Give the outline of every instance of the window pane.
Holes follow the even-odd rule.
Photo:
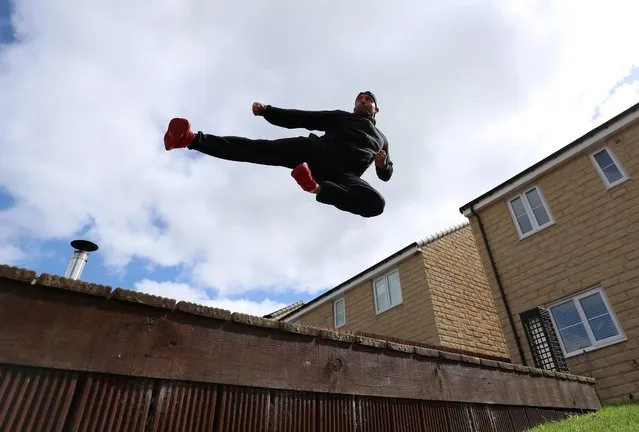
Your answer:
[[[382,310],[388,308],[390,305],[388,292],[385,278],[375,281],[375,291],[377,303],[378,310]]]
[[[381,294],[383,295],[378,295],[377,300],[377,305],[379,311],[384,310],[390,307],[390,305],[388,297],[386,294]]]
[[[594,157],[600,168],[604,169],[604,168],[613,164],[613,161],[610,155],[607,150],[604,149],[594,155]]]
[[[532,225],[527,215],[523,215],[525,216],[518,217],[517,219],[520,229],[523,234],[525,234],[533,230]]]
[[[617,181],[623,177],[620,171],[613,161],[611,156],[607,150],[603,150],[594,155],[594,157],[597,163],[610,183]]]
[[[569,352],[589,347],[591,344],[585,329],[582,324],[578,324],[578,325],[570,327],[560,331],[560,335],[563,341],[566,351]]]
[[[533,211],[534,214],[537,222],[539,226],[542,226],[550,222],[550,218],[545,208],[546,207],[541,206],[540,207],[534,208]]]
[[[618,332],[614,324],[610,315],[607,314],[602,316],[589,320],[589,324],[592,331],[595,337],[595,339],[599,341],[605,339],[618,335]]]
[[[573,302],[570,301],[551,308],[551,312],[559,329],[563,329],[567,327],[572,326],[581,322],[581,319],[577,310]]]
[[[609,313],[600,294],[598,292],[585,297],[580,299],[579,301],[583,309],[584,313],[588,319],[594,318]]]
[[[526,196],[532,209],[536,219],[537,223],[541,226],[549,222],[550,218],[544,206],[540,195],[537,189],[534,189],[526,193]]]
[[[345,314],[344,301],[340,300],[335,303],[335,325],[339,327],[340,326],[344,325],[345,321]]]
[[[511,201],[511,205],[520,229],[523,234],[527,233],[533,229],[532,224],[526,212],[522,202],[521,198],[517,198]]]
[[[618,331],[614,325],[611,317],[600,293],[596,293],[580,299],[580,303],[587,318],[592,331],[596,340],[601,340],[618,335]]]
[[[623,177],[622,174],[616,165],[613,164],[603,169],[605,175],[610,183],[613,183],[619,180]]]
[[[542,206],[542,201],[537,189],[536,188],[531,190],[526,193],[526,198],[527,198],[530,205],[533,209],[537,207]]]
[[[527,215],[522,201],[521,198],[516,198],[511,201],[511,205],[513,209],[514,215],[518,218],[523,215]]]
[[[401,303],[402,300],[399,273],[396,271],[388,275],[388,281],[390,289],[390,304],[395,305]]]

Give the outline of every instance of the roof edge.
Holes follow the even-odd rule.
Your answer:
[[[290,313],[280,318],[287,322],[307,313],[351,289],[377,274],[397,264],[412,255],[420,251],[423,246],[438,240],[468,226],[470,221],[465,221],[431,235],[420,239],[398,251],[349,279],[317,297]]]
[[[416,242],[420,247],[433,242],[453,233],[458,231],[468,226],[470,222],[466,220],[434,234],[423,238]]]
[[[358,285],[367,279],[390,268],[412,255],[419,252],[421,247],[417,242],[410,244],[384,259],[326,292],[315,298],[282,319],[283,321],[288,322],[300,316],[309,312]]]
[[[573,157],[577,155],[631,123],[639,119],[639,103],[637,103],[558,150],[512,177],[460,207],[458,211],[468,218],[471,213],[470,208],[472,207],[476,210],[483,208],[542,175]]]
[[[304,302],[300,300],[293,303],[287,305],[279,309],[269,313],[263,316],[263,318],[271,318],[275,319],[277,318],[281,318],[291,313],[304,305]]]

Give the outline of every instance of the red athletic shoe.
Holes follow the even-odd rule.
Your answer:
[[[165,149],[168,151],[178,148],[183,148],[189,145],[195,139],[195,133],[191,131],[189,120],[182,118],[173,118],[169,123],[168,128],[164,136]]]
[[[318,185],[312,175],[307,163],[303,163],[294,168],[291,175],[303,189],[308,192],[312,192],[316,189]]]

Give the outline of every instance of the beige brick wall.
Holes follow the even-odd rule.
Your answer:
[[[639,395],[639,313],[639,187],[636,179],[639,175],[639,126],[635,124],[603,143],[611,149],[631,179],[611,189],[606,189],[588,154],[581,155],[533,182],[540,187],[556,223],[542,231],[520,240],[504,199],[482,209],[480,213],[516,324],[528,364],[534,365],[518,315],[522,311],[577,293],[600,284],[620,322],[628,341],[570,358],[568,362],[572,372],[592,376],[598,380],[600,395],[603,401],[616,400],[630,394]],[[513,361],[521,362],[477,222],[471,219],[473,230]],[[616,143],[615,138],[622,138],[624,142]]]
[[[472,351],[492,356],[509,357],[502,329],[496,314],[496,310],[487,279],[480,260],[471,228],[466,226],[426,245],[423,249],[427,277],[433,303],[439,335],[443,346]]]
[[[344,295],[346,315],[346,323],[345,328],[396,337],[426,344],[439,345],[439,340],[433,314],[433,306],[426,283],[424,262],[422,256],[418,254],[399,263],[397,267],[399,271],[403,302],[400,305],[376,315],[372,279],[348,291]],[[334,328],[333,311],[333,301],[331,300],[302,316],[296,321],[304,324],[328,328]]]

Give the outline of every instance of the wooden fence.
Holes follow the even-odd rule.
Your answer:
[[[492,360],[367,337],[279,322],[118,289],[55,277],[9,267],[0,268],[0,431],[354,431],[523,431],[531,426],[600,408],[593,379],[535,369]]]

